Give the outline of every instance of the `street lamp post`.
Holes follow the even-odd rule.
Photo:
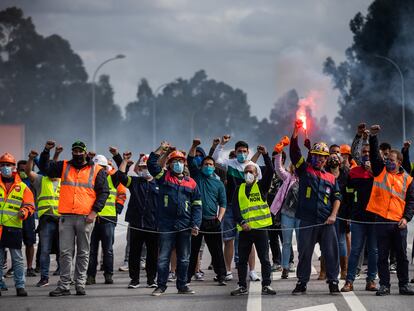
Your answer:
[[[387,61],[393,65],[397,70],[400,76],[401,80],[401,94],[402,114],[402,124],[403,140],[403,144],[406,140],[406,129],[405,122],[406,124],[405,115],[405,82],[403,74],[398,64],[393,60],[387,57],[379,55],[374,55],[375,57],[383,59]]]
[[[156,97],[159,91],[167,85],[170,83],[165,83],[161,85],[154,91],[152,103],[153,113],[152,112],[153,117],[152,121],[153,131],[153,149],[154,151],[157,145],[157,137],[156,118]]]
[[[125,58],[125,55],[120,54],[108,59],[101,63],[96,69],[93,75],[92,82],[92,149],[95,153],[96,151],[96,104],[95,85],[95,80],[98,72],[103,66],[109,62],[119,59],[121,59]]]

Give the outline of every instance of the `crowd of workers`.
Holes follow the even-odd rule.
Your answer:
[[[311,274],[312,258],[317,242],[321,250],[319,280],[326,280],[330,294],[353,291],[353,283],[359,276],[365,256],[368,267],[365,289],[381,297],[390,294],[390,273],[397,272],[400,295],[414,295],[414,290],[409,284],[409,262],[407,256],[407,223],[412,219],[414,211],[413,171],[409,156],[410,142],[405,142],[401,153],[386,142],[379,144],[380,126],[360,124],[352,145],[328,145],[323,142],[312,144],[305,135],[304,144],[309,153],[302,155],[298,140],[303,128],[303,122],[297,119],[291,139],[284,136],[269,155],[266,147],[259,145],[253,157],[249,159],[250,149],[246,142],[238,141],[230,152],[224,150],[231,136],[214,139],[208,154],[200,147],[202,141],[195,139],[188,153],[179,150],[165,141],[149,155],[140,154],[137,162],[133,163],[131,151],[120,154],[115,146],[109,148],[113,160],[89,151],[82,141],[72,143],[72,160],[58,161],[63,148],[49,140],[40,154],[32,149],[27,159],[17,162],[13,155],[6,153],[0,157],[0,292],[7,290],[4,277],[14,277],[17,296],[27,296],[25,277],[41,276],[36,286],[41,287],[49,286],[50,255],[55,253],[59,268],[52,274],[60,276],[57,287],[48,294],[53,297],[71,295],[70,287],[74,286],[77,295],[86,295],[85,287],[96,283],[100,242],[102,246],[102,268],[106,284],[113,284],[115,227],[130,192],[125,217],[128,227],[125,261],[120,270],[129,272],[131,289],[140,287],[141,258],[145,250],[146,287],[153,288],[152,296],[160,296],[165,292],[169,281],[175,281],[178,294],[195,294],[190,285],[192,279],[203,279],[200,263],[204,240],[210,252],[217,285],[224,286],[233,279],[232,266],[234,260],[238,274],[238,287],[231,291],[232,296],[248,294],[247,279],[262,282],[262,295],[275,295],[276,291],[271,286],[271,272],[281,271],[281,279],[288,279],[296,271],[297,283],[291,294],[298,295],[306,293]],[[292,243],[294,235],[297,241],[298,261],[295,270]],[[261,277],[255,271],[256,253],[261,263]],[[33,265],[35,255],[36,231],[39,235],[35,269]],[[26,273],[21,244],[25,244]],[[256,162],[261,156],[265,165],[259,166]],[[345,280],[344,287],[339,288],[339,278]],[[7,271],[7,255],[12,261]],[[286,165],[288,149],[291,163]],[[70,272],[74,260],[74,273]],[[374,282],[379,277],[379,286]],[[52,149],[55,155],[50,159]]]

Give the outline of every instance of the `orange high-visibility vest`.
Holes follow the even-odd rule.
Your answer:
[[[394,221],[400,221],[403,216],[405,208],[405,200],[408,187],[414,179],[404,171],[403,173],[393,174],[387,172],[385,167],[380,175],[374,178],[373,186],[369,202],[366,210],[376,214],[386,219]]]
[[[88,165],[80,169],[73,167],[69,162],[65,160],[63,166],[62,174],[58,212],[61,214],[69,214],[88,215],[91,211],[96,199],[96,195],[94,188],[96,177],[98,173],[102,168],[97,165]]]

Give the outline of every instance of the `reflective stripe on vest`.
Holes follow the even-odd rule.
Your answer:
[[[18,184],[14,185],[13,189],[7,194],[5,190],[0,186],[0,224],[7,227],[22,228],[22,220],[18,216],[19,211],[22,206],[24,193],[27,187],[25,183],[21,182]],[[16,188],[19,190],[17,192]]]
[[[113,184],[110,174],[107,178],[110,191],[110,195],[109,195],[104,207],[101,212],[98,213],[99,216],[111,216],[113,217],[117,215],[116,212],[116,199],[117,191]]]
[[[95,180],[98,173],[102,168],[97,165],[87,165],[79,169],[72,166],[68,161],[64,161],[61,179],[59,205],[58,210],[60,214],[67,214],[88,215],[91,211],[96,199],[96,194],[94,190]]]
[[[405,200],[408,186],[412,181],[414,179],[405,172],[401,174],[392,174],[387,172],[385,168],[384,168],[380,175],[374,178],[373,186],[369,202],[366,210],[376,214],[386,219],[396,221],[400,221],[403,216],[405,208]]]
[[[253,229],[258,229],[270,226],[272,225],[272,220],[270,210],[267,202],[263,201],[261,196],[259,187],[256,182],[252,187],[249,197],[247,197],[245,192],[246,188],[246,182],[240,185],[238,194],[238,198],[241,215],[246,222]],[[237,225],[238,232],[242,230],[241,226]]]
[[[43,215],[56,216],[61,216],[58,212],[59,197],[60,191],[60,179],[55,190],[54,185],[51,179],[45,176],[41,179],[41,190],[37,198],[38,218],[42,217]]]

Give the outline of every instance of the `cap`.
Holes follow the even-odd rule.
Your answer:
[[[84,142],[80,141],[75,141],[72,145],[72,150],[76,148],[78,148],[86,152],[87,150],[86,144]]]

